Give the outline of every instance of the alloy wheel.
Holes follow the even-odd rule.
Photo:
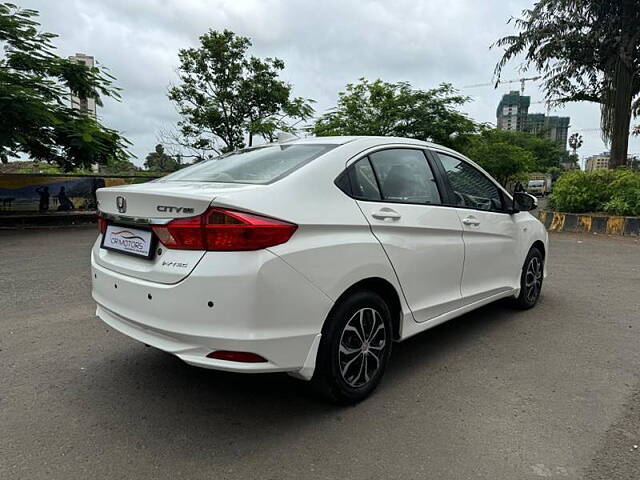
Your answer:
[[[543,273],[542,264],[541,259],[535,256],[530,259],[530,260],[527,266],[525,277],[525,294],[527,302],[533,303],[539,295],[541,290]]]
[[[339,345],[338,358],[341,375],[345,383],[354,388],[362,387],[369,383],[376,375],[382,366],[382,361],[386,344],[386,329],[385,324],[379,312],[373,308],[361,308],[353,314],[345,326],[342,332]]]

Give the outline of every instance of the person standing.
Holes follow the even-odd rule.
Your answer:
[[[49,190],[48,186],[41,186],[35,189],[36,193],[38,193],[39,197],[39,212],[42,213],[47,212],[49,208],[50,196]]]

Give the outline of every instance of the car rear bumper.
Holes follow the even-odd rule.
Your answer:
[[[303,368],[307,357],[317,335],[309,335],[285,338],[274,338],[254,340],[207,337],[195,337],[182,335],[172,332],[160,331],[124,318],[98,304],[96,314],[102,321],[114,329],[138,341],[175,355],[190,365],[206,368],[245,373],[257,373],[291,371],[297,371]],[[262,363],[243,363],[207,358],[207,354],[216,350],[226,350],[257,353],[270,361]]]
[[[162,284],[139,279],[115,272],[98,265],[92,254],[92,295],[97,304],[96,315],[110,327],[136,340],[173,354],[189,364],[201,367],[245,373],[276,372],[290,372],[307,379],[312,375],[322,325],[332,305],[331,300],[278,257],[266,251],[256,252],[242,252],[242,262],[232,256],[237,252],[208,252],[189,277],[175,284]],[[242,363],[208,358],[207,354],[217,350],[251,352],[264,357],[268,362],[256,363]]]

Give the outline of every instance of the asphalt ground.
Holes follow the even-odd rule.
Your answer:
[[[548,272],[539,306],[527,312],[514,311],[504,302],[490,305],[396,345],[384,381],[374,396],[355,407],[338,407],[320,401],[303,383],[285,375],[240,375],[193,368],[169,355],[131,340],[96,320],[90,292],[89,251],[96,229],[79,228],[0,232],[0,479],[255,479],[535,479],[539,478],[638,479],[640,474],[640,418],[640,243],[638,239],[564,234],[552,234]]]

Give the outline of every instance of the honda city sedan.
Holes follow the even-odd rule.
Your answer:
[[[540,296],[548,250],[546,229],[528,212],[536,207],[536,199],[525,193],[510,194],[473,161],[446,147],[411,139],[379,137],[318,137],[261,145],[190,166],[156,181],[97,190],[100,234],[91,252],[92,293],[97,305],[97,316],[111,327],[136,340],[175,355],[192,366],[246,373],[285,372],[310,382],[336,403],[354,403],[365,398],[380,384],[393,344],[498,299],[510,298],[517,308],[532,308]]]

